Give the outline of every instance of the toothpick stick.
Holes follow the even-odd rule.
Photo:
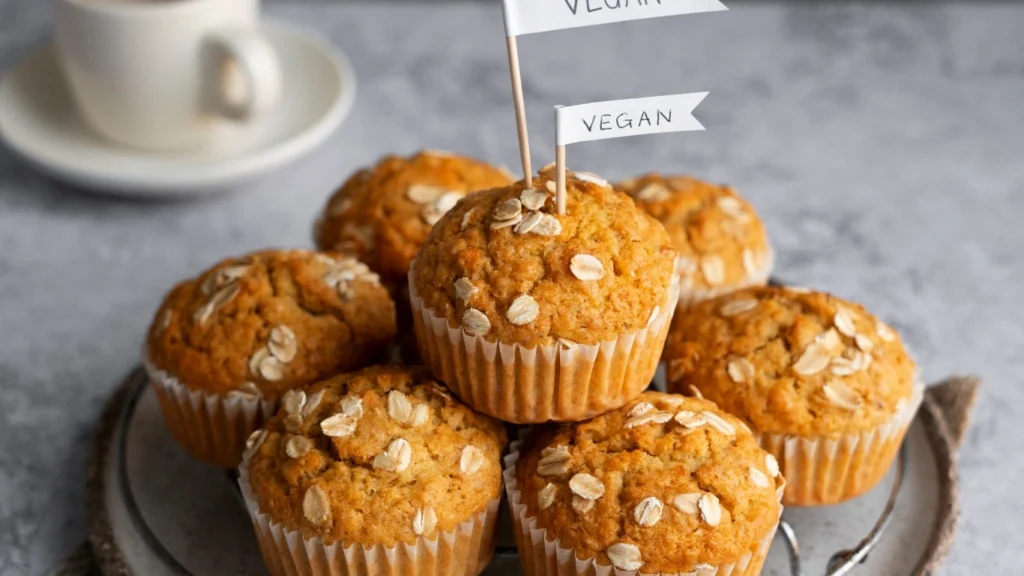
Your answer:
[[[565,147],[563,144],[556,146],[556,204],[558,216],[566,214],[566,184]]]
[[[532,173],[527,126],[525,114],[525,107],[522,88],[516,37],[512,35],[507,35],[507,47],[517,125],[521,160],[526,187],[532,187]]]

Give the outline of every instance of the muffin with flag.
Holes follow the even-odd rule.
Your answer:
[[[421,353],[433,372],[474,409],[512,423],[582,420],[621,406],[646,388],[654,374],[678,296],[678,279],[674,272],[676,252],[663,226],[597,176],[581,172],[567,175],[566,214],[556,214],[553,172],[544,169],[529,189],[521,182],[468,196],[438,222],[418,253],[410,271],[410,299]]]

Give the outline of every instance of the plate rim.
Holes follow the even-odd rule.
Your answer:
[[[288,163],[314,149],[328,139],[350,114],[358,91],[358,81],[353,64],[344,52],[318,30],[293,24],[273,18],[263,18],[259,24],[260,28],[288,35],[313,47],[334,66],[339,76],[340,88],[325,112],[306,129],[295,135],[272,143],[268,148],[254,153],[231,157],[223,161],[211,163],[221,168],[204,172],[182,171],[167,179],[156,179],[126,174],[115,169],[94,169],[80,164],[67,162],[31,145],[11,131],[0,113],[0,139],[13,153],[45,174],[101,194],[144,197],[175,195],[198,195],[227,188],[267,173]],[[23,62],[50,50],[56,58],[54,41],[47,41],[25,51],[0,80],[0,93]]]

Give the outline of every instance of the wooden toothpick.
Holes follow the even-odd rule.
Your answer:
[[[532,187],[532,173],[527,126],[525,114],[525,105],[523,95],[516,37],[509,34],[507,38],[507,47],[516,118],[521,160],[525,183],[528,188]]]
[[[565,145],[558,145],[556,148],[556,204],[558,216],[566,214],[566,177],[565,154]]]

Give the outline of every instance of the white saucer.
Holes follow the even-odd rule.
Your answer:
[[[280,56],[284,76],[282,100],[271,115],[247,124],[226,125],[216,147],[194,152],[164,154],[121,148],[92,133],[79,119],[60,73],[54,47],[48,44],[26,55],[0,83],[0,138],[14,151],[44,171],[82,187],[122,195],[198,194],[231,187],[289,162],[323,142],[350,112],[357,86],[352,65],[329,42],[308,31],[277,23],[266,23],[262,26]]]

